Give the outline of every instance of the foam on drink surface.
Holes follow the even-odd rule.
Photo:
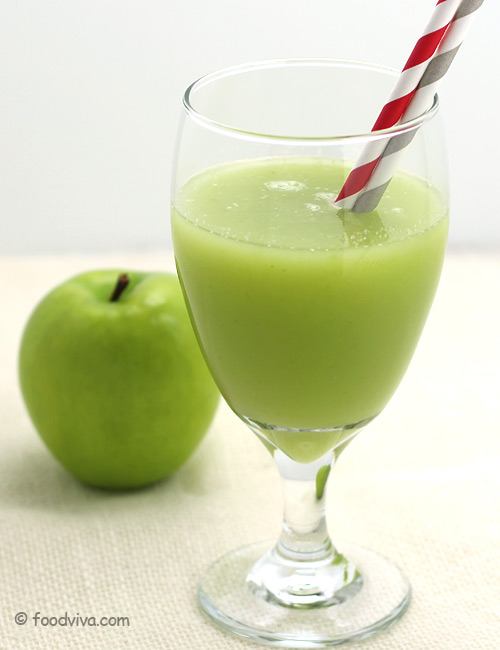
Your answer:
[[[376,210],[366,214],[356,214],[336,207],[333,203],[351,167],[341,162],[326,158],[287,157],[244,161],[214,167],[190,179],[178,198],[176,207],[183,217],[200,227],[220,236],[263,246],[306,250],[323,251],[372,246],[400,240],[430,228],[444,216],[444,203],[441,196],[420,178],[401,173],[395,175]]]

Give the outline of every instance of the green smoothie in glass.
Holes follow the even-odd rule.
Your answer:
[[[270,442],[299,462],[311,462],[342,441],[357,424],[373,418],[383,409],[404,375],[418,341],[437,287],[444,255],[447,232],[447,208],[438,191],[417,176],[400,173],[394,177],[375,211],[358,215],[335,207],[334,202],[350,168],[330,158],[289,157],[249,160],[213,167],[191,178],[179,192],[171,215],[177,265],[199,341],[212,373],[226,401],[241,416],[265,426]]]

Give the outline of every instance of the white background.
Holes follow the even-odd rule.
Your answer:
[[[252,60],[280,57],[333,57],[368,60],[400,69],[429,17],[436,0],[307,0],[65,0],[0,0],[0,199],[1,221],[0,254],[170,248],[168,216],[170,167],[182,93],[192,80],[215,69]],[[496,120],[500,97],[498,29],[500,25],[500,5],[497,0],[485,0],[469,35],[445,79],[440,93],[447,127],[452,188],[452,219],[450,242],[454,248],[496,248],[500,243],[498,180],[500,141]]]

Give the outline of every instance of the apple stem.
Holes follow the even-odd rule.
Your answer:
[[[129,277],[125,272],[119,275],[116,285],[112,294],[110,298],[110,302],[117,302],[123,292],[128,285],[130,281]]]

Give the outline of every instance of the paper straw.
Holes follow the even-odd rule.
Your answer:
[[[387,102],[384,106],[373,126],[372,131],[389,128],[395,125],[402,117],[415,92],[418,85],[429,63],[460,5],[461,0],[439,0],[435,7],[422,35],[418,40],[405,65]],[[342,202],[342,207],[352,208],[359,192],[366,184],[384,150],[386,142],[372,141],[363,151],[360,158],[349,175],[337,199],[337,203]]]
[[[399,122],[407,121],[423,113],[430,105],[440,82],[451,64],[471,24],[476,11],[484,0],[439,0],[427,25],[423,35],[417,42],[387,102],[373,126],[372,131],[391,127]],[[376,207],[392,177],[399,154],[411,141],[416,131],[412,131],[392,137],[389,141],[379,140],[370,142],[364,149],[359,159],[347,179],[335,203],[336,207],[343,207],[359,213],[371,211]]]

